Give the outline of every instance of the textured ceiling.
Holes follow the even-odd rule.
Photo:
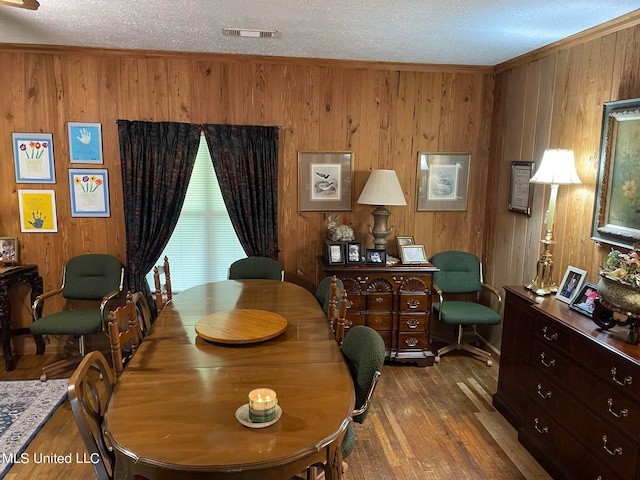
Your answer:
[[[39,0],[41,5],[37,12],[0,5],[0,43],[15,43],[82,46],[127,49],[161,50],[396,62],[474,65],[495,65],[638,9],[638,0],[319,0],[138,0]],[[277,38],[243,38],[222,36],[223,27],[278,30]]]

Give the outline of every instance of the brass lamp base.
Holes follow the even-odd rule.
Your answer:
[[[524,287],[541,296],[557,293],[558,287],[552,279],[553,267],[553,262],[550,250],[550,245],[556,243],[556,242],[549,240],[541,240],[544,246],[543,252],[537,263],[537,274],[535,279],[529,284]]]
[[[373,210],[372,214],[374,218],[374,223],[373,227],[369,226],[369,232],[374,238],[373,243],[375,249],[379,249],[386,250],[387,238],[394,226],[388,227],[387,224],[387,220],[391,213],[385,206],[379,206]]]

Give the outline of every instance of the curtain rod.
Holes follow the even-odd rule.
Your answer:
[[[258,125],[256,126],[270,127],[274,127],[278,129],[279,130],[285,130],[286,127],[277,125],[276,126],[270,125]],[[117,124],[120,119],[116,119],[115,121],[114,119],[114,123]],[[194,124],[200,126],[206,125],[202,123]],[[189,123],[187,122],[175,122],[178,123]],[[245,126],[243,125],[237,125],[240,126]]]

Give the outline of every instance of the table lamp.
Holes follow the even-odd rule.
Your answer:
[[[568,185],[581,183],[576,171],[573,150],[550,149],[545,151],[539,168],[534,176],[530,179],[530,183],[543,184],[549,184],[551,189],[549,203],[545,218],[546,228],[546,233],[541,242],[543,246],[543,251],[537,263],[537,277],[525,287],[538,295],[546,295],[557,292],[557,286],[552,279],[553,263],[550,246],[555,243],[552,238],[557,193],[559,185]]]
[[[406,201],[395,171],[393,170],[373,170],[370,175],[360,196],[357,201],[358,204],[374,205],[377,207],[373,210],[374,224],[372,228],[369,224],[369,232],[374,238],[373,244],[376,249],[386,249],[387,237],[394,226],[388,227],[387,222],[391,213],[386,206],[391,205],[406,205]]]

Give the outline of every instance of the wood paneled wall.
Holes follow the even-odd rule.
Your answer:
[[[357,239],[368,245],[372,244],[367,225],[372,223],[371,207],[355,203],[372,169],[395,168],[409,205],[391,208],[395,235],[413,235],[417,242],[424,243],[429,255],[450,247],[483,253],[484,214],[494,82],[492,68],[399,66],[309,60],[40,47],[0,45],[0,157],[0,205],[0,236],[18,236],[22,263],[38,263],[47,290],[60,285],[62,268],[68,257],[87,252],[106,252],[125,258],[122,186],[116,119],[267,125],[282,126],[278,185],[280,259],[289,279],[313,289],[319,275],[316,257],[321,254],[327,216],[322,213],[299,213],[297,207],[297,150],[352,150],[354,158],[353,210],[341,214],[341,220],[355,229]],[[67,168],[71,168],[66,126],[69,121],[102,123],[104,166],[109,171],[111,218],[71,218]],[[415,212],[417,159],[418,151],[471,152],[471,176],[467,212],[443,213]],[[12,159],[11,132],[51,132],[54,140],[56,184],[16,184]],[[20,233],[17,189],[52,189],[56,192],[58,233]],[[390,242],[390,253],[395,253],[395,242]]]
[[[637,12],[627,18],[631,26],[605,35],[587,38],[581,42],[570,39],[566,48],[555,48],[547,55],[538,54],[530,60],[522,59],[499,66],[496,78],[496,115],[492,130],[490,171],[496,188],[488,188],[485,222],[487,235],[485,260],[488,276],[495,285],[525,284],[534,279],[545,227],[544,218],[549,196],[549,187],[539,185],[535,187],[532,217],[507,211],[511,161],[535,161],[538,166],[545,148],[574,149],[577,169],[583,185],[559,187],[553,238],[558,242],[552,248],[554,264],[554,280],[559,284],[568,265],[588,270],[588,281],[597,282],[599,266],[611,247],[597,244],[590,239],[598,169],[603,102],[640,97],[640,57],[637,52],[640,38]],[[491,344],[499,345],[501,329],[497,328],[490,333]]]

